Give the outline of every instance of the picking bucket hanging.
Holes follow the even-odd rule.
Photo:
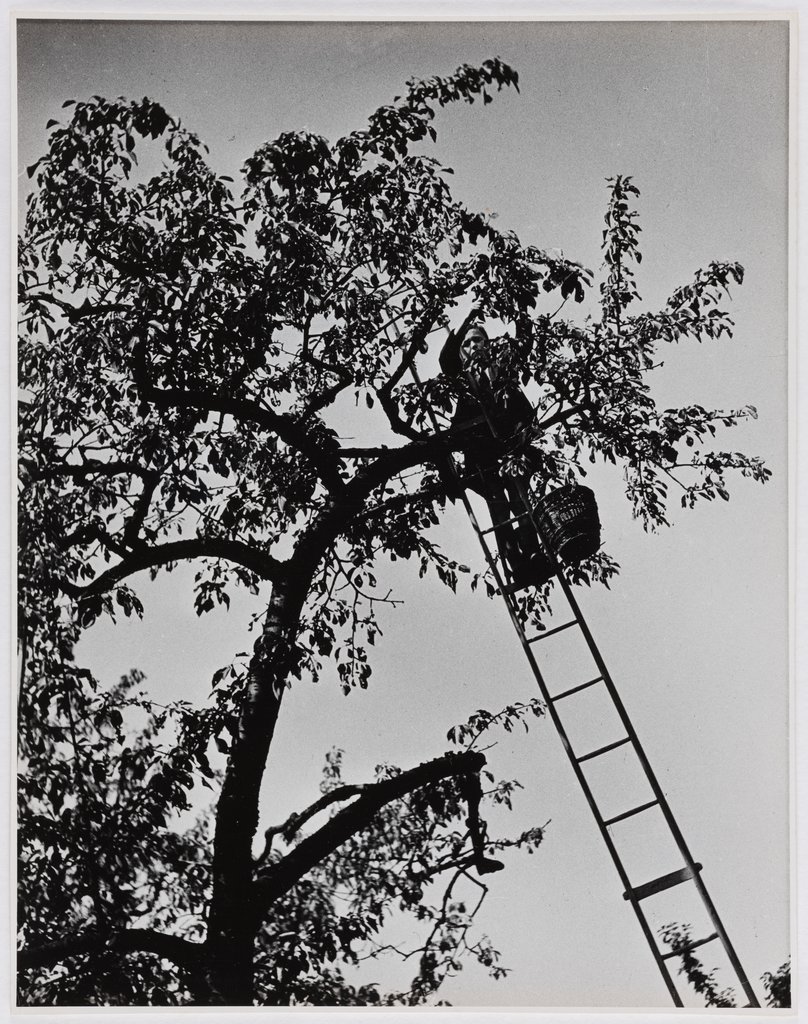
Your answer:
[[[600,546],[601,528],[595,496],[590,488],[579,485],[566,485],[548,494],[537,503],[536,510],[539,526],[545,541],[560,559],[569,564],[575,564],[596,552]]]

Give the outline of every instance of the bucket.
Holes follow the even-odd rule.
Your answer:
[[[566,485],[548,494],[537,503],[536,512],[539,526],[545,542],[562,561],[569,564],[575,564],[592,555],[599,549],[601,538],[601,528],[595,496],[590,488],[579,485]]]

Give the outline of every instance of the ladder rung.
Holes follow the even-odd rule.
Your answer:
[[[481,531],[481,535],[484,536],[502,527],[504,527],[516,522],[526,517],[529,513],[525,512],[526,513],[521,513],[493,526]]]
[[[528,577],[518,582],[506,584],[502,589],[495,592],[501,595],[506,594],[516,593],[529,587],[541,585]],[[528,644],[532,643],[562,629],[568,628],[568,626],[576,624],[576,619],[569,623],[525,641]]]
[[[623,898],[627,900],[633,895],[636,900],[641,900],[681,883],[692,879],[696,873],[701,870],[702,864],[694,864],[694,870],[687,866],[637,887],[623,894]]]
[[[579,757],[575,758],[575,759],[579,764],[587,760],[591,759],[625,744],[631,742],[631,736],[627,736],[619,740],[613,742]]]
[[[637,814],[658,804],[659,800],[655,799],[615,816],[603,822],[604,826],[608,826]]]
[[[532,584],[528,581],[521,582],[507,584],[500,590],[496,592],[501,595],[506,594],[516,593],[521,590],[525,589]]]
[[[601,675],[593,679],[573,687],[554,696],[550,697],[550,700],[554,702],[587,688],[604,679]]]
[[[528,643],[534,643],[545,639],[552,635],[553,635],[574,625],[578,624],[578,620],[576,617],[575,619],[546,631],[544,631],[529,639]]]
[[[688,943],[681,947],[675,950],[662,955],[661,957],[663,960],[687,953],[691,950],[719,938],[718,932],[715,932],[704,938]]]

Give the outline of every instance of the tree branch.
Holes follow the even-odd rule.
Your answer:
[[[485,839],[484,828],[479,815],[479,806],[482,796],[482,789],[478,773],[460,776],[459,782],[462,792],[468,803],[469,815],[466,822],[471,837],[473,854],[473,863],[479,874],[484,874],[499,871],[504,868],[502,862],[486,857],[485,852]]]
[[[237,399],[222,395],[214,395],[198,391],[165,390],[151,387],[146,396],[160,407],[193,408],[205,411],[219,412],[230,415],[239,420],[249,420],[275,434],[284,442],[298,451],[307,458],[325,485],[331,490],[338,490],[344,485],[337,467],[339,454],[337,446],[331,453],[313,443],[309,430],[287,415],[273,411],[246,399]]]
[[[573,416],[586,410],[589,406],[585,403],[572,403],[572,407],[566,410],[561,410],[536,424],[536,428],[543,431],[546,430],[560,422],[564,422]]]
[[[157,471],[147,469],[130,460],[113,460],[107,461],[89,460],[76,464],[65,463],[39,466],[32,460],[20,459],[20,465],[25,468],[31,480],[41,480],[50,479],[61,476],[66,476],[78,479],[93,475],[110,476],[129,474],[144,477]]]
[[[71,323],[88,316],[103,315],[113,312],[134,312],[133,306],[123,303],[108,303],[92,304],[88,298],[82,305],[77,307],[51,294],[37,293],[26,296],[25,302],[42,301],[55,305],[62,310],[67,320]]]
[[[350,375],[346,375],[333,384],[327,387],[313,398],[307,405],[304,410],[301,418],[304,420],[308,419],[313,415],[321,411],[334,402],[341,392],[347,389],[351,383],[351,379]]]
[[[381,455],[358,472],[344,487],[341,495],[335,496],[303,534],[289,563],[289,569],[299,575],[310,573],[334,541],[362,509],[363,503],[374,489],[384,484],[396,474],[425,462],[438,462],[452,450],[454,439],[465,430],[483,421],[482,417],[463,425],[463,429],[453,428],[430,435],[397,448],[381,449]]]
[[[432,441],[450,442],[461,437],[465,433],[488,422],[483,413],[459,425],[454,425],[442,430],[437,430],[430,434],[415,439],[414,444],[425,444]],[[386,445],[379,446],[359,447],[344,447],[339,449],[341,458],[363,459],[385,457],[393,453],[412,450],[412,446],[401,446],[392,448]],[[453,445],[446,443],[446,451],[451,449]],[[457,448],[461,447],[458,443]]]
[[[149,952],[169,960],[181,967],[192,968],[198,965],[203,953],[203,946],[180,937],[166,934],[150,929],[127,929],[107,935],[95,933],[85,933],[39,947],[22,949],[17,951],[17,964],[19,971],[42,967],[50,967],[70,957],[105,952],[127,953]]]
[[[332,374],[338,378],[337,382],[326,387],[318,394],[314,395],[304,408],[301,414],[301,421],[306,420],[332,403],[342,391],[349,387],[353,379],[353,375],[347,367],[330,364],[320,359],[311,352],[308,347],[308,335],[305,335],[301,358],[310,365],[323,372]]]
[[[133,546],[137,544],[140,532],[147,517],[154,493],[160,482],[160,475],[154,470],[143,474],[143,485],[142,490],[135,503],[133,514],[124,524],[122,536],[125,543]]]
[[[285,564],[241,541],[214,537],[198,537],[137,549],[118,564],[105,571],[89,584],[83,587],[65,581],[61,585],[65,593],[77,598],[104,593],[127,577],[139,571],[177,561],[202,557],[223,558],[245,567],[263,579],[277,581],[283,574]]]
[[[268,409],[249,399],[239,399],[225,395],[193,390],[164,389],[154,386],[148,379],[142,352],[137,345],[134,376],[145,400],[150,401],[160,408],[195,409],[206,412],[218,412],[233,416],[237,420],[252,422],[275,434],[283,441],[306,457],[328,490],[340,491],[344,484],[339,472],[339,452],[336,444],[331,452],[313,442],[310,429],[291,416]]]
[[[367,786],[354,802],[339,811],[317,831],[302,840],[289,854],[260,874],[254,884],[259,916],[263,915],[271,904],[289,891],[313,868],[337,849],[357,832],[368,826],[376,813],[385,805],[421,787],[450,777],[479,772],[486,762],[484,754],[469,751],[461,753],[449,753],[390,778]]]
[[[401,417],[396,403],[392,396],[393,390],[413,363],[416,356],[439,314],[439,307],[434,304],[429,305],[418,324],[410,331],[406,349],[397,368],[377,391],[378,398],[392,428],[395,432],[416,441],[423,436]]]
[[[359,513],[359,517],[364,520],[381,515],[400,513],[412,506],[421,503],[429,503],[434,501],[446,492],[444,488],[439,482],[435,482],[428,486],[423,484],[419,490],[412,492],[403,492],[395,495]]]
[[[265,862],[270,853],[272,841],[276,835],[281,835],[287,843],[301,827],[314,816],[332,804],[352,798],[359,795],[367,789],[367,785],[349,785],[345,784],[329,791],[324,794],[303,811],[291,814],[282,824],[266,828],[265,835],[266,845],[264,851],[256,860],[256,865],[260,865]]]
[[[380,387],[378,392],[380,399],[384,397],[390,397],[394,389],[412,365],[416,355],[426,339],[439,314],[439,307],[432,303],[425,311],[423,317],[415,327],[410,331],[408,343],[399,365],[387,381]]]

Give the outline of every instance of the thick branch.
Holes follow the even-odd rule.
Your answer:
[[[222,412],[239,420],[249,420],[274,433],[289,446],[294,448],[307,458],[325,484],[332,490],[338,490],[344,485],[337,469],[338,451],[328,452],[312,442],[310,431],[288,416],[263,407],[252,401],[194,391],[166,390],[151,388],[148,397],[157,405],[163,407],[194,408],[206,411]]]
[[[485,854],[485,840],[484,827],[479,815],[479,807],[482,796],[482,789],[478,774],[469,774],[459,778],[461,789],[467,801],[469,813],[467,821],[472,844],[473,856],[473,862],[479,874],[492,873],[503,869],[504,865],[499,861],[488,858]]]
[[[160,475],[156,472],[151,472],[143,475],[143,485],[142,490],[136,501],[133,513],[124,525],[123,536],[124,542],[132,546],[137,544],[140,532],[148,515],[153,496],[160,482]]]
[[[171,961],[181,967],[192,968],[199,964],[202,953],[202,946],[179,937],[158,932],[151,929],[127,929],[119,932],[106,935],[94,933],[85,933],[39,947],[19,950],[17,954],[17,965],[20,970],[52,966],[70,957],[105,952],[127,953],[140,952],[153,953]]]
[[[61,585],[65,592],[74,597],[91,596],[103,593],[136,572],[177,561],[203,557],[223,558],[243,566],[265,580],[278,580],[283,573],[283,563],[243,542],[224,538],[210,537],[198,537],[137,549],[118,564],[105,571],[84,588],[66,582]]]
[[[217,809],[213,848],[212,875],[213,885],[208,916],[207,946],[213,959],[214,985],[224,1003],[242,1001],[251,988],[256,916],[254,911],[252,842],[257,828],[260,787],[287,680],[297,664],[295,631],[311,580],[299,572],[274,586],[262,633],[255,645]]]
[[[340,449],[340,454],[342,458],[351,459],[370,459],[385,455],[390,451],[396,449],[391,449],[390,446],[383,445],[374,447],[344,447]]]
[[[31,480],[43,480],[64,476],[80,479],[91,475],[110,476],[130,474],[141,477],[152,475],[155,471],[147,469],[137,463],[130,460],[111,460],[107,461],[89,460],[76,464],[64,463],[45,465],[38,465],[31,460],[21,459],[20,466],[25,468]]]
[[[486,762],[485,756],[479,752],[469,751],[461,753],[449,753],[390,778],[366,787],[354,802],[339,811],[317,831],[302,840],[290,853],[259,876],[255,883],[257,903],[263,914],[270,904],[285,894],[313,868],[336,850],[356,833],[367,827],[382,807],[425,785],[432,784],[446,778],[479,772]]]
[[[302,419],[307,419],[326,408],[334,402],[341,392],[345,390],[350,386],[351,380],[350,376],[347,375],[333,384],[325,388],[308,403],[302,415]]]
[[[301,812],[292,813],[282,824],[267,828],[264,833],[266,842],[265,849],[256,861],[258,865],[262,864],[268,857],[274,837],[280,834],[287,843],[302,827],[310,819],[332,804],[352,798],[361,794],[368,787],[364,785],[342,785],[324,794]]]
[[[455,436],[455,431],[446,431],[431,435],[398,448],[389,450],[358,472],[345,490],[346,499],[355,501],[366,496],[375,488],[384,484],[393,476],[405,470],[426,462],[430,462],[445,456],[453,449],[452,441]]]
[[[374,489],[384,484],[394,475],[406,469],[434,459],[446,451],[446,440],[442,437],[428,437],[421,441],[414,441],[399,448],[391,449],[358,472],[350,482],[344,486],[342,494],[329,502],[320,514],[308,527],[298,542],[295,553],[289,563],[289,569],[301,574],[310,574],[335,540],[362,510],[365,502]]]
[[[536,424],[537,429],[544,431],[560,422],[564,422],[573,416],[582,412],[590,407],[586,404],[581,404],[573,403],[572,407],[565,410],[561,410]]]
[[[283,441],[306,457],[322,481],[330,490],[339,491],[344,485],[338,470],[338,449],[329,452],[312,441],[310,429],[289,415],[266,408],[248,399],[240,399],[225,395],[200,391],[157,388],[147,379],[141,351],[135,353],[135,377],[144,398],[160,408],[194,409],[206,412],[218,412],[230,415],[236,420],[253,422],[279,437]]]
[[[417,491],[399,493],[367,509],[359,514],[360,518],[364,521],[381,516],[399,514],[419,504],[432,503],[445,494],[445,489],[442,483],[435,481],[428,485],[424,483]]]
[[[37,293],[26,297],[25,302],[42,301],[55,305],[62,310],[67,320],[71,323],[89,316],[104,315],[114,312],[135,312],[130,305],[122,303],[104,303],[94,304],[88,299],[80,306],[75,306],[51,294]]]
[[[426,462],[440,463],[454,447],[459,447],[454,441],[463,431],[483,421],[481,417],[467,424],[460,430],[453,428],[430,435],[397,448],[380,450],[382,454],[358,472],[345,486],[341,495],[334,498],[308,528],[299,541],[294,555],[289,564],[290,571],[305,573],[312,571],[334,541],[358,514],[362,514],[364,502],[371,493],[398,473]]]
[[[454,425],[443,430],[436,430],[432,433],[423,437],[419,437],[414,443],[422,445],[432,441],[440,441],[445,442],[445,449],[444,454],[454,448],[463,448],[460,440],[464,434],[488,422],[483,413],[458,425]],[[364,459],[386,457],[393,453],[414,451],[413,445],[409,445],[392,448],[386,445],[363,447],[344,447],[339,449],[341,458]],[[458,441],[456,445],[452,445],[452,441]]]
[[[388,420],[390,427],[394,432],[411,440],[416,441],[424,436],[424,435],[413,427],[402,418],[400,414],[395,400],[389,395],[380,393],[379,398],[380,404]]]
[[[316,413],[320,412],[334,401],[343,390],[350,386],[353,378],[351,371],[346,366],[333,365],[321,360],[308,350],[307,339],[304,338],[304,350],[301,354],[302,358],[311,365],[323,372],[331,373],[338,378],[336,382],[326,387],[312,398],[306,405],[301,415],[301,420],[306,420]]]

